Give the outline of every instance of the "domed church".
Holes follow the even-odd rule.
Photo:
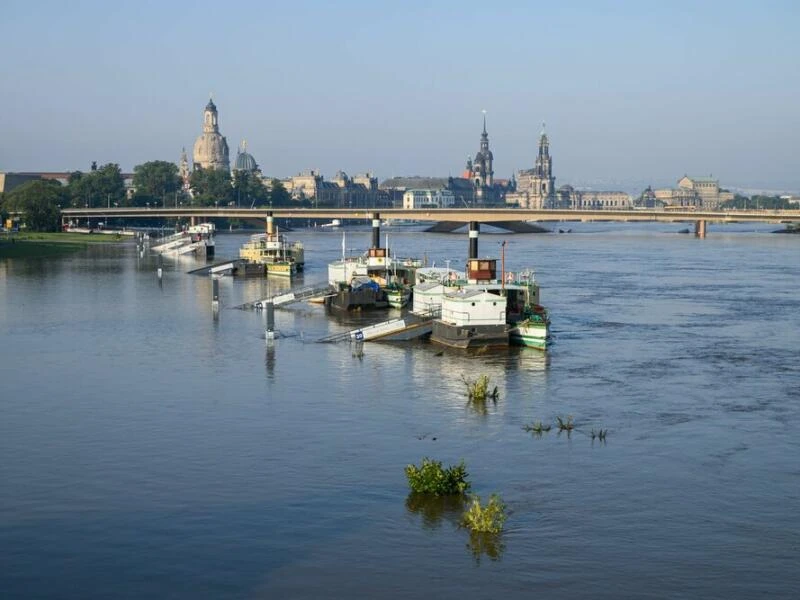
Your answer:
[[[194,145],[193,156],[193,168],[216,169],[230,170],[229,150],[226,138],[219,133],[217,108],[212,99],[210,99],[204,110],[203,132],[197,139]]]
[[[247,144],[246,140],[242,140],[241,146],[237,150],[237,154],[232,171],[246,171],[252,173],[259,173],[259,168],[255,159],[251,154],[247,152]]]

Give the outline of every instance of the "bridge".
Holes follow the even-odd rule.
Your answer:
[[[269,213],[277,218],[314,220],[395,218],[428,222],[475,223],[551,222],[568,221],[595,222],[694,222],[696,235],[704,237],[707,223],[759,222],[772,223],[785,223],[800,222],[800,210],[741,210],[715,211],[680,209],[640,209],[618,210],[554,209],[482,208],[419,209],[383,208],[296,208],[292,207],[258,208],[222,207],[131,207],[97,208],[61,208],[62,221],[77,219],[143,219],[147,218],[184,219],[196,224],[197,220],[220,219],[265,219]]]

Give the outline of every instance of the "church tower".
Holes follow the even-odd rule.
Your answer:
[[[493,184],[493,155],[489,148],[489,142],[486,127],[486,117],[484,110],[483,126],[483,130],[481,135],[479,152],[477,153],[473,162],[473,182],[478,189],[485,187],[491,187]]]
[[[193,165],[195,169],[199,167],[206,169],[219,169],[230,170],[228,145],[225,137],[220,134],[219,129],[217,108],[212,99],[210,99],[204,110],[203,125],[203,132],[197,139],[194,146],[193,159]]]
[[[552,160],[549,153],[549,141],[544,129],[544,122],[540,136],[538,153],[535,163],[530,183],[532,194],[536,200],[536,204],[542,208],[549,208],[554,206],[555,198],[555,179],[552,174]]]
[[[190,178],[188,158],[185,147],[182,150],[179,166],[179,175],[181,179],[184,191],[189,189],[189,176]]]

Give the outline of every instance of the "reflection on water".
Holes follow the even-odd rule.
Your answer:
[[[411,492],[406,498],[405,505],[409,514],[421,517],[424,529],[437,529],[446,521],[458,528],[467,503],[467,496],[458,494],[439,496],[431,494]]]
[[[476,564],[480,564],[482,558],[485,554],[491,561],[496,561],[500,560],[506,547],[501,534],[496,534],[484,532],[477,532],[471,531],[469,537],[469,541],[466,545],[475,561]]]

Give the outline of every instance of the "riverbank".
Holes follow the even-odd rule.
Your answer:
[[[55,232],[32,232],[30,233],[5,233],[0,236],[0,258],[30,258],[56,256],[77,251],[90,245],[101,244],[114,244],[126,242],[126,238],[116,235],[101,235]]]

